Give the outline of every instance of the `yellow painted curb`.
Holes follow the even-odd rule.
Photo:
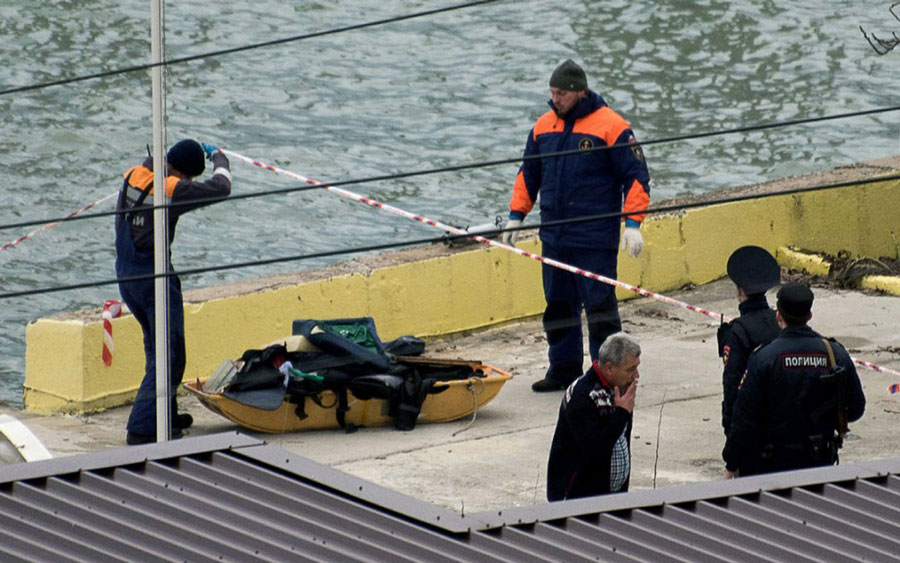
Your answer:
[[[779,247],[776,258],[780,265],[789,269],[806,272],[807,274],[828,277],[831,272],[832,263],[819,255],[803,252],[787,247]],[[891,295],[900,296],[900,277],[894,276],[871,275],[862,277],[860,281],[860,288],[878,291]]]
[[[802,271],[811,275],[815,275],[827,277],[831,271],[832,263],[818,255],[807,253],[786,247],[780,247],[776,254],[776,259],[780,265],[790,270]]]
[[[470,330],[541,314],[544,306],[540,264],[498,248],[472,250],[424,248],[372,257],[312,272],[302,281],[289,283],[258,279],[260,290],[192,301],[191,292],[186,295],[187,379],[206,377],[223,359],[239,357],[245,350],[290,335],[292,320],[372,316],[384,341],[405,334],[428,336]],[[811,273],[827,271],[825,263],[795,255],[787,246],[834,255],[843,250],[854,256],[894,256],[897,252],[896,217],[900,216],[900,181],[873,180],[849,190],[812,191],[709,206],[666,215],[650,215],[643,227],[645,250],[637,259],[619,254],[618,280],[658,293],[712,281],[724,276],[727,257],[738,247],[750,244],[766,247],[785,266],[794,261]],[[113,320],[115,351],[111,368],[101,361],[102,339],[101,310],[79,313],[76,320],[38,319],[26,328],[25,409],[36,412],[86,412],[121,404],[132,398],[143,375],[142,333],[131,315]],[[518,244],[525,251],[540,253],[540,244],[533,240]],[[636,296],[618,287],[617,294],[622,299]]]
[[[861,287],[868,289],[880,291],[896,296],[900,296],[900,277],[892,276],[865,276],[861,282]]]

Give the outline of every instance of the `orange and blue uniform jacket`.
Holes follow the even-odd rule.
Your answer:
[[[550,101],[551,109],[538,119],[528,136],[523,161],[516,178],[510,205],[509,218],[522,220],[531,211],[540,194],[541,223],[600,214],[643,211],[649,203],[649,172],[642,152],[627,121],[610,108],[599,94],[589,91],[566,116],[559,116]],[[590,222],[544,227],[539,230],[542,242],[561,248],[618,248],[621,218],[615,217]],[[626,216],[626,226],[638,227],[644,218],[642,212]],[[546,156],[552,153],[576,150],[586,151],[560,156]],[[598,148],[623,145],[612,149]]]
[[[173,207],[169,207],[168,220],[168,240],[170,245],[173,241],[179,217],[192,210],[209,205],[230,195],[231,189],[230,163],[222,153],[218,152],[213,155],[214,172],[211,178],[205,181],[181,180],[174,176],[166,176],[166,193]],[[153,220],[154,191],[153,186],[153,160],[149,157],[140,165],[135,166],[124,173],[125,180],[119,194],[117,205],[117,211],[127,211],[137,206],[138,200],[142,209],[128,214],[131,230],[133,243],[138,252],[150,254],[149,259],[151,264],[154,245]],[[125,215],[116,216],[117,232]],[[149,189],[148,195],[142,193]]]

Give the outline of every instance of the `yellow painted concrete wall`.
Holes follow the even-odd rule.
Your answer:
[[[189,361],[184,379],[207,376],[223,359],[237,357],[245,350],[290,334],[293,319],[373,316],[385,341],[403,334],[427,336],[468,330],[539,314],[543,308],[539,263],[499,249],[480,249],[378,269],[366,274],[350,274],[252,294],[186,305],[185,316]],[[637,260],[620,254],[619,279],[655,292],[664,292],[690,284],[703,284],[723,276],[728,255],[740,245],[757,244],[776,254],[778,248],[789,245],[804,249],[834,254],[843,249],[857,256],[898,256],[900,228],[900,182],[875,182],[853,188],[784,196],[698,208],[675,215],[649,217],[644,226],[645,250]],[[26,332],[25,408],[35,412],[84,412],[120,405],[132,399],[143,373],[142,335],[131,315],[113,321],[115,348],[113,366],[107,367],[101,362],[102,324],[99,315],[91,322],[40,319],[29,325]],[[532,241],[520,243],[523,249],[539,253],[539,244]],[[634,297],[631,291],[617,289],[620,298]]]

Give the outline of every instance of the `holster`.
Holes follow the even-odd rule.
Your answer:
[[[826,436],[822,434],[807,436],[807,451],[811,462],[815,465],[830,465],[837,462],[839,446],[839,438],[832,436]]]
[[[801,442],[782,444],[766,444],[759,451],[759,467],[761,473],[766,473],[835,464],[838,459],[839,441],[837,437],[819,434],[808,436]]]

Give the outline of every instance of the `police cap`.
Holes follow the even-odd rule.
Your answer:
[[[727,262],[727,273],[730,279],[748,295],[762,293],[778,284],[780,280],[780,269],[774,257],[766,250],[757,246],[743,246],[733,252]]]
[[[800,319],[806,317],[810,313],[814,297],[814,295],[810,288],[801,283],[793,282],[782,286],[777,294],[777,306],[778,310],[791,316]]]

